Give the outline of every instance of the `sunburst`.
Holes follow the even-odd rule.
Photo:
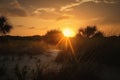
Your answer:
[[[66,51],[69,47],[71,49],[69,50],[73,53],[71,54],[74,54],[74,50],[72,44],[70,40],[70,37],[73,37],[75,35],[73,30],[69,28],[66,28],[62,30],[63,35],[64,35],[58,42],[56,46],[57,48],[60,44],[64,43],[65,45]]]

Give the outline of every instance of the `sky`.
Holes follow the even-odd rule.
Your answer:
[[[97,26],[99,30],[103,31],[106,35],[119,35],[120,33],[120,0],[0,0],[0,15],[4,15],[4,16],[8,17],[9,22],[13,25],[13,29],[10,34],[11,35],[22,36],[39,35],[43,35],[49,30],[56,29],[61,30],[65,28],[65,27],[70,28],[74,31],[77,32],[78,29],[81,28],[86,27],[84,26],[91,25],[89,26],[95,25]]]

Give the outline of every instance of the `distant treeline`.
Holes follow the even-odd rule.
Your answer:
[[[0,41],[13,40],[36,40],[34,41],[39,40],[39,41],[42,40],[51,39],[56,39],[54,38],[49,38],[46,36],[35,35],[33,36],[15,36],[7,35],[5,36],[0,36]],[[115,40],[117,40],[115,39],[120,40],[120,36],[109,36],[107,37],[101,37],[103,38],[112,40],[110,39]],[[77,36],[76,35],[76,37],[77,37]],[[54,40],[52,40],[52,41],[53,41]]]
[[[43,38],[43,36],[36,35],[34,36],[12,36],[9,35],[5,36],[0,36],[0,41],[11,40],[42,40]]]

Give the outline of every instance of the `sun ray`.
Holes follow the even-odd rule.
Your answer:
[[[71,42],[69,38],[68,41],[68,42],[71,49],[73,58],[74,58],[77,63],[79,62],[75,55],[73,47]]]
[[[65,41],[65,50],[68,50],[70,47],[70,51],[72,52],[68,53],[73,57],[76,62],[78,62],[78,61],[75,55],[74,50],[74,49],[70,40],[68,37],[63,37],[63,38],[59,40],[56,46],[57,48],[58,46],[59,45],[63,42]]]
[[[60,39],[56,45],[56,47],[64,40],[64,36],[62,39]]]
[[[68,42],[72,52],[74,55],[74,50],[70,40],[68,38]]]
[[[63,36],[64,34],[63,38],[60,39],[56,45],[57,48],[60,44],[64,45],[65,50],[68,51],[69,55],[71,55],[77,63],[78,61],[75,55],[74,49],[71,42],[70,37],[74,37],[72,36],[74,35],[72,30],[68,28],[63,30]]]
[[[65,39],[65,47],[67,50],[68,43],[67,39]]]

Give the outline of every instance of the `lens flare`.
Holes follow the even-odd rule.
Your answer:
[[[65,47],[67,50],[68,46],[73,54],[74,52],[74,50],[71,42],[69,38],[67,37],[63,37],[63,38],[59,40],[56,46],[57,48],[61,43],[65,42],[64,45],[65,43]]]
[[[75,55],[74,49],[72,45],[71,41],[68,37],[64,37],[60,39],[56,46],[56,47],[60,45],[62,43],[66,44],[65,45],[65,48],[66,50],[71,49],[68,51],[71,51],[70,55],[73,56],[73,57],[77,63],[78,61]],[[72,54],[71,55],[71,53],[72,53]]]

